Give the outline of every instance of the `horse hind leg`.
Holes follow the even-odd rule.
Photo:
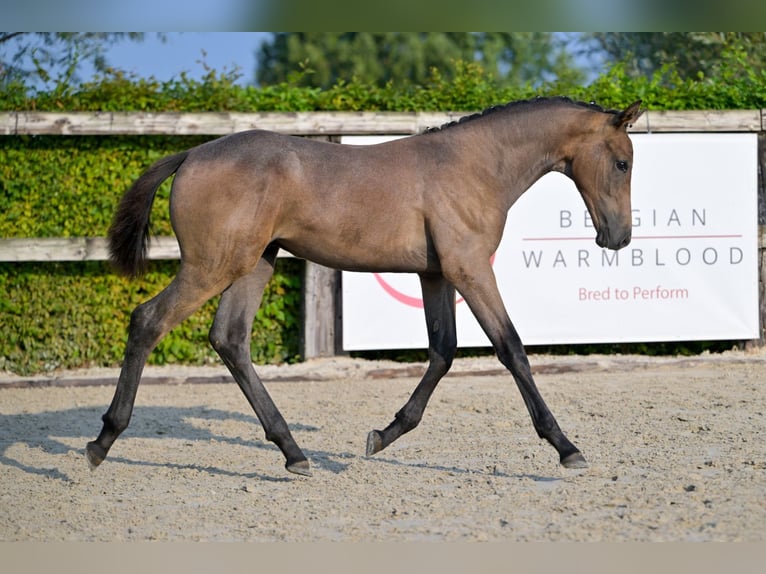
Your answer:
[[[429,341],[429,362],[426,372],[406,404],[396,413],[395,418],[384,430],[373,430],[367,436],[366,455],[370,456],[382,450],[402,435],[415,428],[421,420],[428,402],[438,383],[450,368],[456,352],[457,345],[455,315],[455,288],[441,275],[420,275]]]
[[[86,447],[86,456],[91,469],[95,469],[106,457],[109,450],[118,437],[127,427],[131,417],[140,380],[144,367],[150,353],[164,336],[174,327],[198,309],[202,304],[221,290],[224,285],[206,280],[206,275],[195,271],[188,266],[182,265],[178,274],[170,284],[154,298],[138,306],[131,314],[128,339],[123,363],[112,402],[106,413],[102,416],[103,426],[96,440],[89,442]]]
[[[310,463],[294,440],[284,419],[254,369],[251,358],[250,346],[252,323],[259,307],[264,289],[274,270],[274,263],[278,250],[277,246],[270,246],[252,272],[238,279],[223,292],[210,333],[210,341],[228,368],[256,414],[264,429],[267,440],[274,442],[280,449],[286,458],[286,469],[290,472],[306,476],[311,476]]]

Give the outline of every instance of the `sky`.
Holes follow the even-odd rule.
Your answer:
[[[469,30],[586,31],[683,31],[719,29],[760,28],[766,14],[766,4],[761,0],[652,0],[522,0],[392,0],[365,3],[358,0],[134,0],[129,2],[102,0],[4,0],[2,18],[5,30],[54,31],[221,30],[278,30],[285,31],[326,29],[335,30]]]
[[[153,77],[160,81],[166,81],[178,76],[185,71],[192,79],[200,79],[206,72],[203,63],[219,72],[229,72],[238,68],[241,76],[237,83],[245,85],[254,83],[256,64],[256,53],[260,44],[272,35],[267,32],[172,32],[164,33],[165,41],[161,41],[156,33],[147,32],[143,41],[122,40],[109,47],[106,53],[107,62],[115,68],[142,77]],[[91,67],[83,67],[81,74],[83,80],[87,80],[93,71]]]

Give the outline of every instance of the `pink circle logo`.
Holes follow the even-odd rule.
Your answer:
[[[389,283],[378,273],[372,273],[378,283],[388,295],[405,305],[416,308],[423,308],[424,306],[422,298],[409,295],[395,288]],[[464,302],[464,298],[460,297],[456,299],[456,305]],[[494,253],[490,259],[490,262],[493,266],[495,258],[495,254]]]

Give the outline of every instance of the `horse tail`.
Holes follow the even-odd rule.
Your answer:
[[[188,155],[188,150],[158,160],[137,179],[121,199],[108,232],[110,260],[119,273],[132,277],[137,277],[145,273],[151,209],[157,190],[162,182],[176,172]]]

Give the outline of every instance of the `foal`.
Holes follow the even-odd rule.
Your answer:
[[[550,170],[562,172],[573,180],[593,218],[598,246],[619,250],[631,240],[630,184],[633,152],[626,128],[641,115],[639,100],[620,112],[561,98],[538,98],[493,108],[427,133],[373,146],[347,146],[256,130],[232,134],[156,161],[122,197],[109,232],[111,259],[119,271],[136,277],[144,270],[152,201],[161,182],[175,173],[170,202],[171,221],[181,249],[180,272],[160,294],[132,311],[123,367],[99,437],[87,445],[86,454],[92,469],[99,465],[120,433],[128,426],[144,364],[153,348],[170,330],[215,295],[222,293],[209,338],[256,413],[268,438],[281,449],[289,472],[310,476],[310,466],[253,367],[249,347],[252,323],[280,248],[329,267],[357,271],[418,273],[421,282],[429,342],[427,370],[408,401],[386,428],[369,432],[365,453],[372,456],[418,425],[434,388],[450,367],[456,351],[455,292],[460,292],[518,386],[538,435],[553,444],[565,468],[586,467],[584,456],[564,435],[535,385],[525,351],[498,292],[490,260],[499,243],[509,209],[525,190]]]

